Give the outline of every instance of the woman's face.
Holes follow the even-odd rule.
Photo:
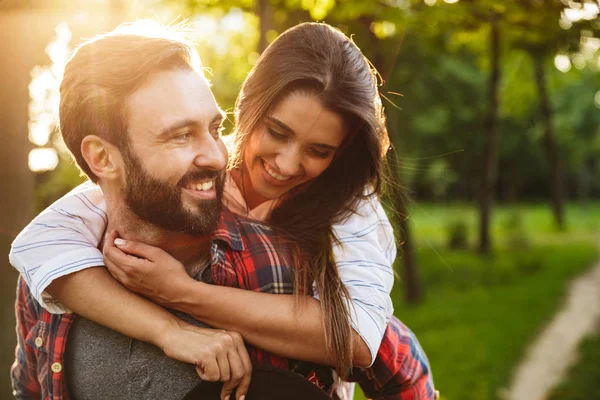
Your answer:
[[[329,166],[347,134],[343,118],[339,115],[323,107],[313,94],[294,93],[281,100],[271,112],[267,114],[250,135],[246,144],[244,154],[245,165],[251,186],[249,196],[253,196],[254,204],[278,198],[292,189],[317,177]]]

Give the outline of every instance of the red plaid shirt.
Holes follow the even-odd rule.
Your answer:
[[[15,397],[19,399],[41,399],[64,400],[69,398],[63,367],[68,334],[75,316],[71,314],[52,314],[41,307],[31,295],[23,279],[19,278],[16,303],[17,331],[18,341],[15,361],[11,373]],[[213,239],[211,251],[211,262],[214,284],[277,294],[293,294],[293,287],[288,267],[291,263],[289,249],[280,245],[272,231],[263,224],[243,219],[225,210]],[[388,327],[374,365],[367,369],[354,369],[351,379],[358,382],[367,396],[378,399],[425,400],[435,399],[429,364],[415,336],[397,319],[393,318]],[[254,363],[270,364],[281,368],[303,371],[312,381],[330,391],[332,386],[328,379],[331,375],[331,369],[313,364],[289,360],[249,346],[250,357]]]

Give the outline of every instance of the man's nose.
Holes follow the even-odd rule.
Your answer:
[[[227,154],[224,146],[220,138],[216,139],[211,135],[207,133],[196,145],[196,155],[194,159],[194,165],[203,169],[223,170],[225,168],[227,161]]]
[[[276,158],[276,165],[282,175],[289,176],[294,176],[298,175],[302,168],[302,153],[301,149],[296,146],[290,145],[280,152]]]

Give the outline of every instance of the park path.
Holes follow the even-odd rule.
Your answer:
[[[583,338],[591,334],[597,329],[600,322],[600,260],[595,266],[571,282],[565,301],[562,307],[531,345],[528,349],[524,359],[518,367],[511,385],[507,392],[506,400],[545,400],[555,386],[563,380],[569,367],[577,360],[579,344]]]

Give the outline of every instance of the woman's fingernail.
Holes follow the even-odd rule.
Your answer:
[[[114,240],[114,244],[117,246],[122,246],[126,244],[126,241],[120,238],[117,238]]]
[[[240,396],[239,400],[245,400],[245,395],[241,395],[243,396]]]

